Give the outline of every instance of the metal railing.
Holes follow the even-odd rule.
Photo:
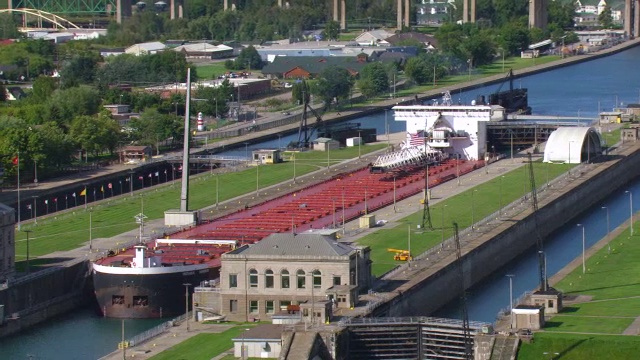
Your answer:
[[[191,312],[181,315],[169,321],[164,322],[154,327],[133,337],[128,340],[129,346],[132,347],[138,345],[167,331],[171,328],[185,321],[187,316],[191,316]]]

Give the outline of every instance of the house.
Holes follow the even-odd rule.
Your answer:
[[[313,150],[319,151],[323,151],[338,150],[340,145],[340,143],[336,140],[331,139],[331,138],[320,137],[313,141]]]
[[[283,325],[264,324],[253,328],[248,329],[242,333],[240,337],[232,339],[234,346],[234,357],[243,359],[252,358],[279,358],[282,347],[283,339],[282,341]]]
[[[22,88],[15,86],[5,87],[6,97],[6,99],[10,101],[20,100],[21,99],[26,96]]]
[[[126,146],[120,150],[120,159],[122,163],[127,164],[134,164],[141,163],[146,161],[152,157],[152,149],[148,146]]]
[[[205,42],[200,43],[188,44],[178,46],[173,49],[175,51],[180,52],[185,54],[186,58],[192,59],[196,58],[203,59],[217,59],[229,57],[233,57],[233,48],[229,46],[223,45],[212,45]]]
[[[125,49],[125,54],[132,54],[138,56],[143,55],[154,54],[163,51],[167,48],[163,43],[159,42],[148,42],[144,43],[135,44]]]
[[[434,36],[417,32],[409,32],[405,33],[401,33],[393,35],[384,40],[392,46],[400,46],[400,44],[405,44],[411,41],[415,41],[423,45],[426,50],[429,51],[437,49],[438,43],[437,39]]]
[[[353,76],[357,76],[362,69],[366,64],[366,59],[357,56],[353,57],[326,57],[308,56],[306,57],[276,57],[272,63],[266,65],[262,70],[263,74],[271,78],[298,79],[303,79],[314,78],[327,68],[333,66],[345,68]]]
[[[389,44],[385,39],[393,35],[393,33],[387,31],[382,29],[378,29],[376,30],[372,30],[364,32],[359,35],[355,38],[355,42],[361,46],[385,46]]]
[[[302,311],[302,317],[314,321],[330,321],[332,311],[353,307],[357,301],[358,291],[370,288],[371,274],[370,247],[356,247],[336,241],[336,234],[341,230],[326,230],[315,232],[273,234],[256,243],[244,246],[222,255],[221,260],[220,288],[216,292],[206,291],[202,292],[219,296],[219,306],[218,313],[231,321],[267,320],[280,311]],[[200,296],[196,287],[195,300]],[[286,219],[286,213],[279,216]],[[258,229],[262,224],[254,224]]]
[[[271,164],[278,163],[282,162],[281,152],[277,149],[261,149],[252,151],[252,156],[254,163],[263,165],[267,164]]]

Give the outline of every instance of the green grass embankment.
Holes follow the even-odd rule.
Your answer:
[[[237,338],[245,331],[246,326],[238,326],[220,333],[200,333],[150,358],[149,360],[209,360],[232,348],[233,344],[232,339]]]

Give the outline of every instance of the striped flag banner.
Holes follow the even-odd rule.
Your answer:
[[[409,145],[412,146],[420,146],[424,145],[425,141],[424,136],[424,131],[418,131],[417,133],[413,134],[409,134]]]

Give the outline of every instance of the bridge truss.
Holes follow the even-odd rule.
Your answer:
[[[114,15],[116,11],[116,0],[11,0],[13,6],[10,8],[17,9],[24,8],[41,10],[49,13],[58,14],[92,15]]]
[[[0,14],[3,13],[18,13],[22,14],[23,30],[26,29],[30,22],[28,18],[30,16],[34,16],[37,20],[37,27],[41,29],[45,27],[45,22],[52,24],[54,28],[67,30],[68,29],[80,29],[80,27],[70,21],[59,16],[54,14],[39,10],[33,9],[28,9],[23,8],[19,9],[6,9],[0,10]]]

